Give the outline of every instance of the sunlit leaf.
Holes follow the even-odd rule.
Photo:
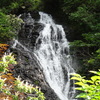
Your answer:
[[[91,80],[95,82],[95,81],[99,79],[100,81],[100,76],[93,76],[92,75]]]
[[[75,84],[77,85],[84,86],[84,83],[82,82],[76,82]]]
[[[75,97],[77,98],[86,98],[86,93],[80,93],[80,94]]]
[[[95,74],[100,75],[100,72],[94,71],[90,71],[90,72]]]
[[[81,81],[83,79],[81,79],[77,77],[73,77],[70,79],[75,80]]]

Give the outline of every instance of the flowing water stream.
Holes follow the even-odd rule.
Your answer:
[[[49,85],[54,91],[61,100],[73,100],[74,94],[75,92],[73,83],[70,79],[70,74],[73,73],[74,73],[74,71],[72,67],[72,59],[69,52],[69,43],[66,38],[64,30],[62,26],[63,25],[59,25],[55,24],[51,16],[42,12],[39,12],[40,18],[41,19],[37,22],[40,23],[43,25],[43,29],[39,32],[39,36],[38,37],[36,40],[35,46],[33,52],[32,52],[35,56],[37,60],[38,60],[40,64],[40,68],[42,69],[46,80]],[[24,46],[16,40],[15,43],[14,45],[13,43],[13,48],[15,48],[17,44],[19,45],[25,50],[29,52],[31,52],[28,48]]]
[[[50,86],[55,92],[59,97],[62,100],[71,100],[75,91],[74,90],[72,86],[71,88],[70,73],[73,73],[74,71],[72,67],[72,61],[71,57],[69,53],[69,43],[66,38],[65,35],[65,33],[63,27],[60,25],[55,24],[51,16],[48,15],[42,12],[39,12],[40,16],[39,24],[40,23],[44,24],[44,29],[41,31],[40,32],[38,39],[37,37],[36,46],[34,52],[35,55],[39,61],[41,65],[41,69],[43,69],[44,74],[47,82],[48,82]]]

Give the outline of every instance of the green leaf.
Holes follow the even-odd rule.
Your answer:
[[[78,77],[73,77],[70,79],[75,80],[82,81],[80,80],[83,80]]]
[[[80,94],[75,97],[78,98],[86,98],[87,94],[86,96],[86,93],[80,93]]]
[[[100,81],[100,76],[93,76],[92,75],[91,80],[94,82],[99,79]]]
[[[96,74],[100,76],[100,70],[99,72],[97,71],[89,71],[92,73]]]
[[[82,82],[76,82],[75,84],[77,85],[84,86],[84,83]]]
[[[91,82],[91,84],[95,83],[91,80],[86,80],[86,82],[90,84]]]
[[[71,75],[79,77],[81,77],[81,75],[80,74],[72,73]]]
[[[87,61],[89,62],[87,63],[93,64],[95,61],[95,59],[91,59]]]

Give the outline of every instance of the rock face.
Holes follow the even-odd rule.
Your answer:
[[[15,68],[14,71],[14,76],[16,77],[20,76],[22,79],[23,80],[28,81],[30,83],[35,85],[36,86],[40,87],[42,92],[43,92],[46,98],[46,100],[60,100],[54,92],[50,87],[46,81],[42,71],[39,66],[40,66],[38,60],[36,60],[35,55],[34,57],[33,51],[35,44],[37,38],[39,34],[39,32],[43,27],[44,26],[40,24],[31,17],[30,13],[27,13],[22,15],[22,20],[23,18],[24,24],[23,23],[22,28],[18,35],[18,41],[11,42],[11,45],[13,45],[10,50],[15,54],[16,58],[16,59],[18,63]]]

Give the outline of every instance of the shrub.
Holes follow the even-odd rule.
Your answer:
[[[78,98],[85,98],[87,100],[100,100],[100,70],[98,71],[90,71],[90,72],[95,74],[96,75],[92,76],[90,80],[84,79],[85,77],[80,76],[82,75],[76,74],[71,74],[74,76],[70,79],[78,80],[76,81],[78,82],[74,83],[80,87],[75,88],[78,90],[83,92],[81,93],[75,97]]]
[[[21,28],[21,24],[23,21],[19,18],[14,15],[9,14],[11,15],[5,15],[4,13],[0,12],[0,42],[14,38],[20,29]]]
[[[32,85],[27,82],[26,83],[19,78],[14,78],[12,74],[9,69],[10,69],[10,66],[14,65],[12,64],[17,64],[17,62],[15,60],[14,56],[11,55],[13,54],[8,54],[10,55],[4,55],[0,61],[0,92],[1,90],[0,95],[0,99],[3,100],[7,99],[8,100],[45,100],[44,94],[40,91],[41,90],[32,86],[34,85]],[[31,97],[30,95],[31,93]]]

